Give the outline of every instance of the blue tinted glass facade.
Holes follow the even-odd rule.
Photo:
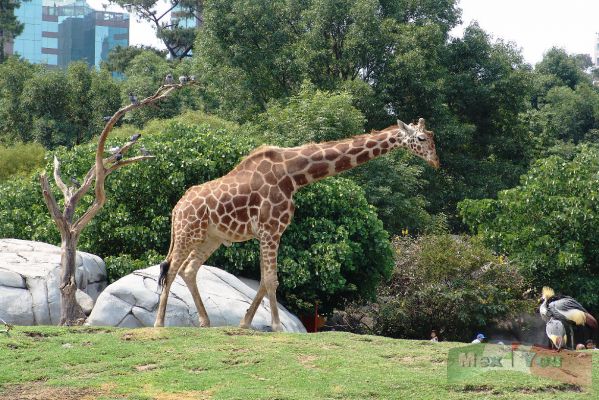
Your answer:
[[[41,50],[42,44],[42,0],[33,0],[28,2],[22,2],[19,8],[15,10],[15,14],[21,23],[25,24],[22,34],[15,39],[13,45],[13,52],[19,54],[26,59],[34,63],[43,63]]]
[[[94,65],[99,66],[102,60],[106,60],[108,56],[109,51],[117,46],[126,47],[129,42],[129,22],[128,15],[118,13],[96,12],[93,14],[95,19],[94,44]]]
[[[24,25],[23,33],[14,40],[13,53],[21,56],[25,59],[33,63],[45,64],[49,66],[66,67],[71,61],[84,60],[90,65],[100,66],[101,61],[106,59],[110,50],[116,46],[129,46],[129,15],[124,13],[104,12],[95,11],[83,0],[32,0],[22,3],[20,8],[16,10],[15,14]]]

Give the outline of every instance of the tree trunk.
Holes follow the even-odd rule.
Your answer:
[[[84,322],[86,317],[81,307],[76,300],[76,296],[77,286],[75,277],[76,263],[76,252],[78,237],[71,234],[62,234],[61,259],[62,272],[60,288],[61,294],[61,316],[59,325],[80,325]]]

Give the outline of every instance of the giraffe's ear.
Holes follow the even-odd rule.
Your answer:
[[[397,118],[397,123],[398,127],[404,130],[409,132],[409,126],[407,125],[402,121],[398,119]]]

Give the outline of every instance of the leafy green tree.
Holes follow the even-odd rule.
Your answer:
[[[119,84],[105,71],[90,70],[86,63],[82,62],[71,63],[67,70],[53,70],[33,65],[12,57],[0,66],[0,142],[9,143],[37,141],[49,149],[60,145],[69,146],[87,141],[101,130],[105,123],[102,117],[113,114],[121,104]]]
[[[536,71],[541,74],[548,75],[555,77],[562,86],[567,86],[571,89],[575,89],[575,87],[581,83],[590,83],[590,77],[584,73],[585,62],[581,62],[579,57],[568,55],[566,51],[562,49],[554,47],[544,54],[543,60],[536,65]]]
[[[113,277],[128,271],[124,266],[139,267],[141,259],[156,262],[159,254],[166,255],[170,238],[170,212],[185,190],[191,186],[222,176],[234,167],[257,144],[249,136],[239,134],[240,128],[213,118],[200,118],[201,124],[167,121],[153,122],[144,132],[144,146],[156,156],[149,167],[134,164],[116,173],[105,184],[106,192],[127,194],[109,197],[102,212],[90,222],[79,241],[80,248],[107,258],[109,274]],[[295,195],[296,211],[293,223],[283,236],[279,259],[282,297],[293,310],[310,310],[316,300],[320,301],[319,308],[326,312],[350,299],[372,296],[379,281],[388,274],[392,265],[392,256],[387,234],[373,207],[368,204],[361,189],[349,180],[337,177],[307,187]],[[58,243],[58,233],[48,217],[35,179],[15,179],[0,185],[0,236],[38,240]],[[259,276],[259,251],[255,242],[246,242],[229,248],[223,247],[209,261],[236,274],[254,277]],[[89,166],[95,144],[84,144],[67,151],[62,149],[57,152],[63,164],[63,176],[81,176]],[[197,116],[185,113],[178,121],[198,120]],[[83,208],[91,199],[83,198]],[[120,143],[116,134],[114,141],[107,144]]]
[[[66,74],[62,71],[42,68],[25,83],[20,99],[21,110],[28,110],[28,117],[31,124],[32,138],[48,148],[68,144],[76,133],[75,129],[69,118],[70,91]]]
[[[10,57],[4,63],[0,64],[0,142],[7,144],[11,144],[19,141],[24,142],[34,140],[30,132],[31,128],[29,114],[22,111],[20,98],[26,83],[34,74],[35,68],[33,65],[25,61],[20,60],[16,57]]]
[[[497,199],[465,200],[458,206],[466,224],[498,252],[508,255],[520,264],[524,275],[538,288],[548,284],[557,290],[574,296],[586,306],[594,310],[599,310],[599,298],[597,294],[599,287],[598,271],[599,265],[599,180],[599,150],[595,147],[579,145],[569,159],[564,155],[555,155],[536,161],[528,173],[522,177],[519,186],[499,193]]]
[[[397,255],[395,268],[389,283],[380,286],[375,310],[369,314],[374,318],[373,332],[385,336],[420,339],[429,335],[433,328],[446,340],[468,340],[478,331],[501,319],[512,317],[526,308],[527,304],[523,298],[526,282],[515,266],[506,259],[497,257],[477,239],[466,236],[455,236],[443,233],[427,235],[416,238],[407,237],[395,238],[394,245]]]
[[[156,49],[152,47],[142,45],[140,46],[126,46],[128,47],[117,46],[111,50],[108,54],[107,60],[102,62],[102,67],[107,69],[110,72],[123,74],[128,69],[129,65],[134,58],[145,51],[151,51],[165,59],[167,52],[165,51]]]
[[[204,0],[168,0],[168,9],[158,12],[158,0],[111,0],[115,3],[125,8],[130,12],[135,12],[139,18],[151,23],[154,27],[157,36],[164,44],[168,51],[169,56],[173,59],[182,59],[191,55],[196,32],[196,27],[188,27],[184,24],[179,23],[181,19],[190,19],[194,20],[197,26],[202,25],[203,17]],[[168,17],[175,8],[177,12],[176,22],[173,18],[168,22]]]
[[[307,79],[315,83],[319,89],[338,89],[355,81],[367,82],[375,90],[369,100],[381,106],[376,113],[367,115],[367,119],[383,117],[382,106],[406,98],[400,90],[405,83],[428,88],[426,93],[408,96],[408,99],[417,98],[423,103],[432,101],[425,96],[439,93],[431,82],[442,76],[436,68],[432,74],[424,67],[435,63],[439,58],[436,52],[445,45],[448,30],[458,21],[459,13],[453,0],[433,3],[421,0],[405,1],[348,0],[291,2],[276,2],[243,0],[229,1],[220,0],[206,4],[204,24],[196,45],[195,70],[206,84],[207,103],[229,118],[240,120],[251,119],[256,112],[265,110],[269,100],[287,98]],[[429,107],[418,112],[423,114],[405,113],[399,114],[405,119],[414,118],[427,113]],[[387,115],[379,124],[384,125],[393,119]],[[428,77],[422,85],[417,85],[423,74]],[[400,74],[408,66],[412,75]],[[370,113],[370,106],[361,110]]]
[[[555,144],[556,140],[567,141],[571,141],[576,144],[585,139],[585,136],[590,130],[599,128],[599,93],[594,89],[587,85],[581,85],[573,90],[566,86],[560,86],[550,89],[544,99],[544,104],[539,111],[539,118],[544,124],[539,136],[544,142],[547,145]]]
[[[494,42],[478,25],[474,24],[466,28],[463,38],[451,40],[445,55],[447,68],[447,75],[443,86],[446,109],[440,108],[433,123],[437,126],[437,151],[440,155],[443,170],[440,174],[426,172],[425,178],[431,183],[424,190],[431,195],[426,196],[431,203],[430,212],[442,212],[447,214],[454,229],[459,229],[459,222],[455,215],[456,203],[465,198],[480,198],[493,197],[499,191],[515,185],[520,175],[525,172],[533,154],[533,143],[529,130],[519,115],[529,109],[532,86],[532,74],[519,52],[510,45],[500,41]]]
[[[194,69],[196,73],[206,85],[208,103],[217,109],[224,111],[223,115],[230,119],[241,120],[249,119],[256,111],[263,111],[270,100],[288,96],[300,80],[301,73],[299,67],[293,58],[293,46],[300,28],[298,21],[303,2],[295,2],[239,0],[233,1],[219,0],[207,3],[204,12],[204,23],[196,43],[197,55],[194,61]]]

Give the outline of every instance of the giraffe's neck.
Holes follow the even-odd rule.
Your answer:
[[[370,134],[362,135],[343,140],[316,144],[310,144],[297,148],[300,152],[298,156],[286,161],[287,172],[293,179],[298,188],[321,179],[335,175],[358,166],[366,162],[383,155],[396,148],[401,147],[407,148],[409,144],[409,138],[399,129],[388,128],[382,131],[376,131]]]

